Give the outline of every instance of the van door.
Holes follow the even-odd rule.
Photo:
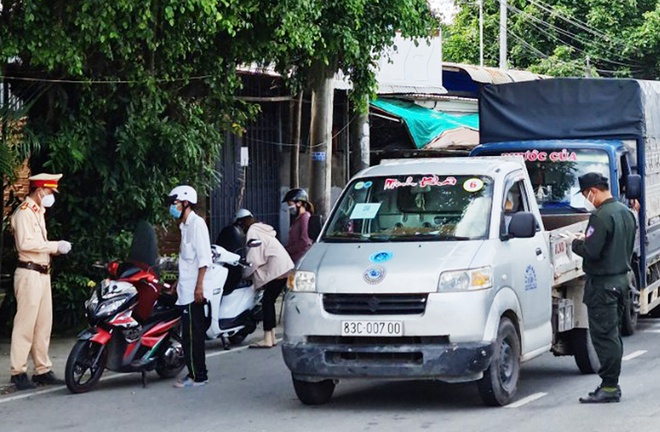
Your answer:
[[[508,257],[512,257],[510,279],[520,301],[523,315],[521,326],[523,346],[523,354],[539,349],[548,344],[551,336],[551,280],[552,272],[549,261],[550,257],[544,233],[539,224],[536,234],[533,238],[513,238],[503,241],[503,248]],[[508,178],[505,184],[505,192],[503,205],[501,233],[508,233],[508,223],[513,213],[521,211],[531,212],[531,197],[525,187],[524,174],[518,173]]]

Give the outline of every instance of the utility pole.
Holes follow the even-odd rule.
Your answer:
[[[500,4],[500,34],[499,65],[500,69],[507,70],[507,0],[499,0]]]
[[[319,62],[313,70],[315,78],[313,84],[311,108],[310,142],[311,166],[311,186],[310,195],[317,212],[325,218],[329,215],[331,204],[331,195],[332,137],[334,87],[334,74],[331,68]]]
[[[484,51],[483,30],[484,26],[483,9],[483,0],[478,0],[479,14],[479,31],[480,47],[479,45],[480,53],[480,66],[483,67],[484,65]]]

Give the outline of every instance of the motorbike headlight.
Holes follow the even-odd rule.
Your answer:
[[[491,288],[493,285],[492,267],[488,266],[475,269],[443,272],[440,276],[438,287],[438,291],[442,292],[451,291],[457,291],[478,290]]]
[[[303,271],[296,271],[291,275],[290,275],[287,282],[287,286],[290,290],[300,292],[316,292],[315,276],[315,272]]]
[[[124,296],[120,297],[114,297],[113,299],[104,301],[100,303],[96,309],[95,314],[96,318],[100,319],[115,314],[130,298],[130,296]]]
[[[98,290],[94,289],[89,299],[85,302],[85,306],[88,310],[89,311],[93,313],[96,309],[98,305],[99,300],[98,296],[97,291]]]

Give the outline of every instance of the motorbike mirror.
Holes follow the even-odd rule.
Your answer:
[[[107,270],[108,274],[114,277],[116,277],[117,276],[117,272],[119,267],[119,263],[117,261],[113,261],[107,265]]]
[[[250,248],[254,247],[258,247],[262,245],[262,241],[257,239],[250,239],[247,243],[247,247]]]

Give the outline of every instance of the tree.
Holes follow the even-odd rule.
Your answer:
[[[660,7],[654,0],[629,0],[618,2],[602,0],[586,0],[579,2],[568,0],[508,0],[508,59],[510,67],[558,76],[583,76],[587,74],[608,77],[630,77],[653,79],[658,77],[660,70],[657,60],[657,52],[660,47],[657,42],[657,27],[652,24]],[[444,27],[444,55],[446,61],[477,63],[479,46],[478,29],[478,10],[475,3],[466,4],[460,3],[460,10],[453,23]],[[499,10],[499,1],[484,1],[484,16],[485,64],[492,66],[498,66]]]
[[[391,46],[397,30],[405,37],[428,37],[434,33],[439,24],[433,16],[426,0],[384,0],[377,2],[361,0],[336,0],[334,1],[314,2],[316,6],[315,12],[309,14],[316,18],[308,23],[308,43],[293,57],[285,57],[284,65],[290,67],[296,81],[302,86],[308,86],[312,94],[312,120],[310,137],[313,148],[311,154],[317,156],[312,159],[312,199],[321,214],[328,215],[330,208],[330,177],[329,166],[332,155],[332,134],[333,76],[340,70],[349,76],[353,85],[352,102],[365,110],[365,96],[373,95],[376,85],[374,72],[377,61],[385,48]]]
[[[234,98],[241,85],[236,66],[250,63],[271,64],[287,78],[294,92],[313,82],[313,78],[329,76],[340,68],[351,76],[357,95],[370,93],[375,86],[371,67],[380,50],[391,42],[396,29],[411,35],[426,35],[433,23],[423,0],[339,0],[327,1],[291,0],[280,2],[260,0],[223,1],[215,0],[163,0],[98,2],[93,0],[0,0],[0,56],[5,76],[17,96],[35,101],[29,108],[25,130],[39,145],[30,158],[32,169],[63,173],[61,193],[49,224],[52,237],[70,239],[75,246],[66,261],[67,276],[55,279],[55,290],[70,294],[89,277],[90,262],[124,256],[135,221],[143,218],[162,225],[167,220],[162,198],[175,184],[190,183],[203,190],[218,179],[212,168],[227,131],[240,132],[246,121],[257,112],[255,107]]]

